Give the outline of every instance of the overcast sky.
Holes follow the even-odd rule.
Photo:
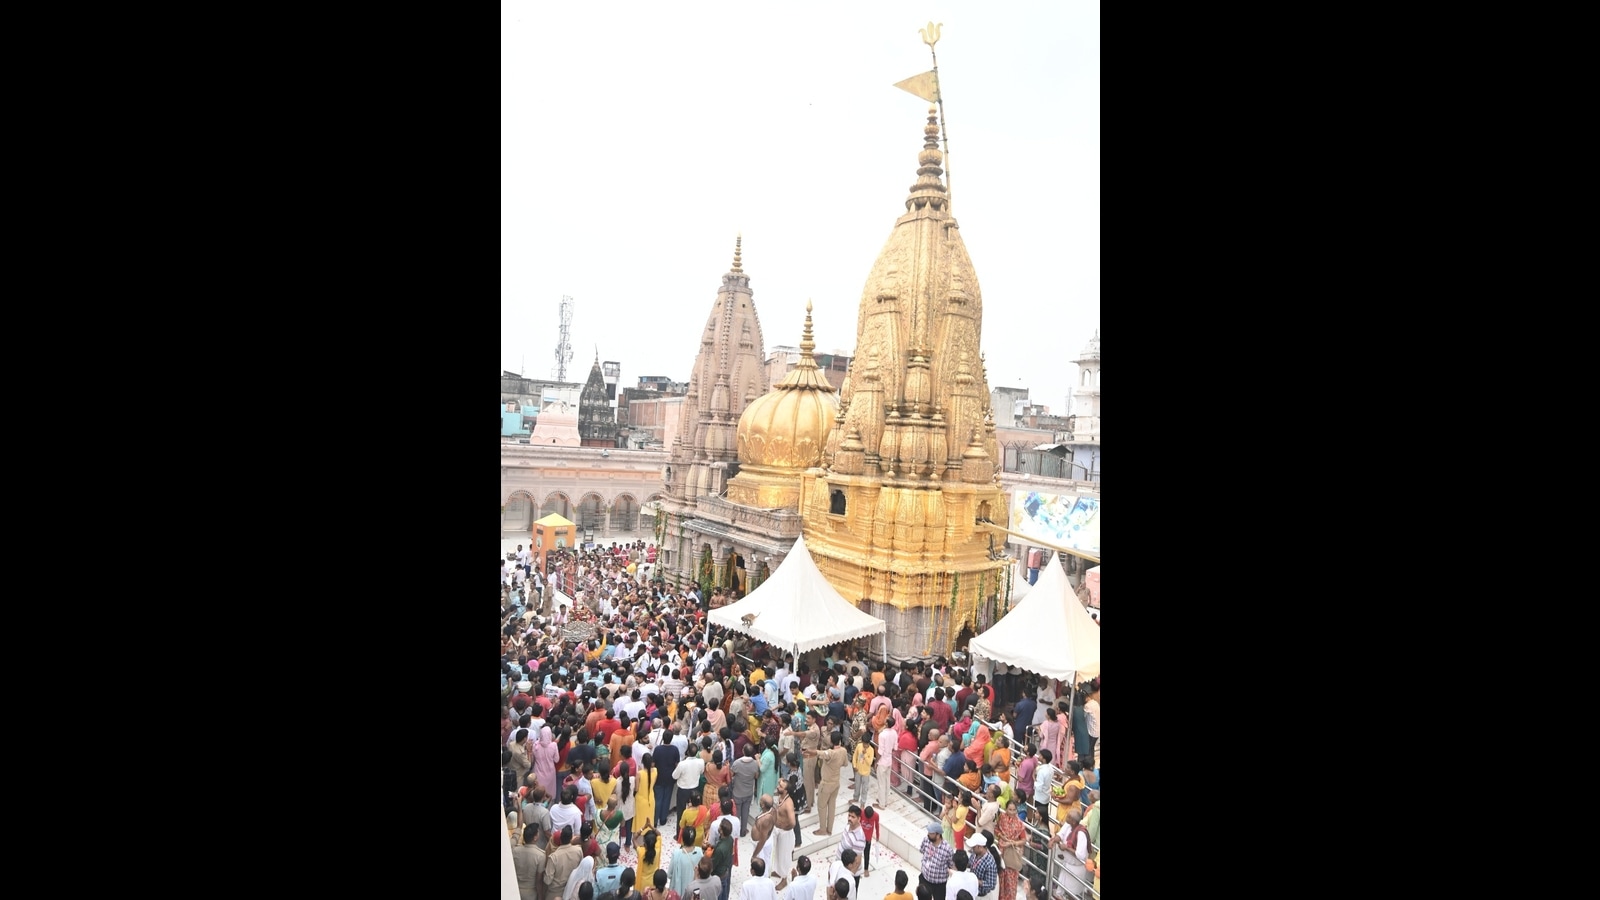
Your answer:
[[[502,368],[536,377],[553,375],[561,295],[575,298],[568,380],[584,381],[595,356],[621,362],[623,387],[648,374],[686,382],[702,330],[741,231],[744,257],[766,347],[799,344],[806,299],[812,299],[817,351],[852,353],[863,284],[914,183],[928,104],[892,84],[932,68],[919,29],[929,21],[944,23],[936,49],[948,131],[951,204],[977,273],[984,302],[982,342],[991,386],[1028,387],[1032,401],[1064,413],[1078,352],[1099,326],[1100,88],[1098,0],[1054,2],[758,3],[517,3],[502,3]]]

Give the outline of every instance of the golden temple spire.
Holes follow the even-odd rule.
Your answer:
[[[923,149],[919,154],[918,180],[910,187],[911,193],[906,202],[907,209],[924,207],[930,204],[935,210],[945,207],[948,202],[948,192],[941,180],[943,155],[938,148],[940,126],[939,128],[937,108],[930,106],[928,118],[924,130],[925,141]]]
[[[736,236],[736,245],[732,267],[732,271],[738,273],[742,273],[741,256],[742,233]]]
[[[835,389],[822,372],[814,357],[815,342],[813,337],[812,312],[812,303],[809,298],[807,302],[799,357],[793,369],[772,388],[775,392],[801,389],[821,391],[827,393],[836,393]]]
[[[802,366],[808,363],[815,368],[813,352],[815,348],[812,329],[812,301],[808,298],[806,306],[806,315],[803,328],[803,335],[800,345]]]

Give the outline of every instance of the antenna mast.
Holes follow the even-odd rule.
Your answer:
[[[559,340],[555,350],[556,366],[552,371],[555,380],[562,382],[567,381],[566,366],[573,358],[573,352],[570,341],[570,327],[572,322],[574,301],[572,297],[563,295],[559,308]]]

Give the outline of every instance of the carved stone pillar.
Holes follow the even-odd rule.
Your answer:
[[[611,515],[613,503],[605,503],[603,509],[603,515],[601,537],[604,538],[609,537],[611,528]]]
[[[731,547],[728,543],[719,542],[713,549],[713,584],[719,587],[726,586],[726,567],[731,555]]]

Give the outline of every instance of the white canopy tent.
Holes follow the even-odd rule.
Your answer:
[[[1021,668],[1043,676],[1074,684],[1100,673],[1100,626],[1092,619],[1078,599],[1059,561],[1053,561],[1042,569],[1037,581],[1023,599],[992,627],[971,639],[968,646],[969,653]]]
[[[801,536],[773,574],[748,595],[737,602],[709,612],[709,621],[797,656],[808,651],[875,634],[886,634],[886,622],[859,609],[836,590],[819,571]],[[743,621],[745,616],[755,616],[748,626]]]

